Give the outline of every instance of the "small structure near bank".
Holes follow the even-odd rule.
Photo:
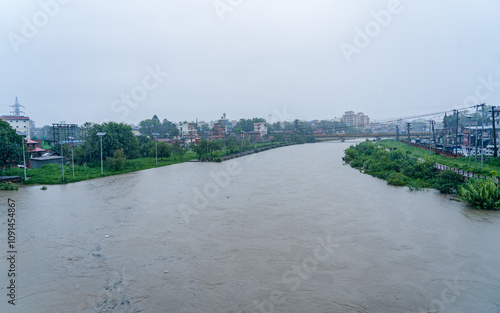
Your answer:
[[[46,164],[61,164],[62,162],[67,163],[67,158],[56,155],[48,155],[50,156],[46,156],[31,158],[30,161],[30,167],[34,169],[37,169],[41,167]]]

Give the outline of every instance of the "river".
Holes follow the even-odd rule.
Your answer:
[[[406,188],[388,186],[386,182],[361,173],[342,163],[343,150],[353,143],[325,142],[280,148],[220,163],[186,163],[65,185],[50,186],[44,191],[38,186],[22,188],[17,192],[0,191],[0,233],[2,257],[0,261],[0,312],[152,312],[456,312],[500,312],[500,212],[484,212],[473,210],[434,191],[410,191]],[[7,197],[16,201],[16,306],[8,303]]]

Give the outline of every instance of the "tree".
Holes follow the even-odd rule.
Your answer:
[[[4,168],[23,161],[23,152],[22,147],[23,141],[22,137],[16,133],[14,129],[12,129],[8,123],[0,120],[0,165]]]
[[[172,149],[172,147],[171,145],[164,142],[158,142],[158,147],[157,145],[158,152],[158,156],[162,157],[161,158],[161,159],[170,157]]]
[[[196,154],[198,157],[198,159],[201,159],[203,155],[204,156],[208,157],[207,152],[208,143],[209,143],[207,139],[201,139],[200,141],[193,146],[193,150]]]
[[[161,158],[161,159],[170,157],[172,150],[172,146],[164,142],[160,142],[154,143],[156,142],[152,141],[149,144],[149,156],[154,158],[156,155]]]
[[[250,119],[240,119],[237,123],[235,127],[233,128],[233,132],[239,134],[241,131],[248,132],[254,131],[254,125],[252,124],[256,123],[265,122],[265,119],[261,118],[254,118]]]
[[[162,126],[158,119],[148,119],[141,121],[139,124],[139,130],[142,135],[149,136],[149,138],[153,138],[153,133],[157,133],[162,134]]]
[[[149,137],[142,135],[135,137],[138,139],[139,151],[139,152],[142,157],[146,157],[149,156],[150,144],[153,141]]]
[[[162,130],[164,134],[165,134],[167,138],[171,138],[175,137],[179,135],[179,131],[176,126],[175,123],[171,122],[166,119],[164,119],[162,125]]]
[[[110,157],[106,158],[106,166],[110,168],[115,171],[118,171],[124,169],[126,165],[126,157],[124,153],[123,149],[118,149],[114,151],[113,156],[114,157]]]
[[[147,119],[139,122],[139,130],[141,134],[153,138],[152,133],[158,133],[160,138],[172,138],[178,136],[179,132],[175,123],[171,122],[164,118],[162,123],[156,115],[151,119]]]
[[[80,163],[89,161],[91,162],[99,160],[101,151],[100,140],[101,140],[97,134],[99,132],[106,132],[106,135],[102,136],[102,148],[103,158],[112,157],[115,150],[122,149],[125,156],[129,159],[133,159],[140,156],[139,143],[137,138],[133,134],[130,126],[123,123],[109,122],[101,124],[85,123],[82,129],[84,131],[82,148],[84,152],[83,157],[76,160]],[[80,153],[77,155],[81,156]]]
[[[181,142],[176,141],[172,146],[172,150],[174,155],[174,159],[175,159],[177,155],[182,161],[184,156],[187,153],[188,149],[183,147],[180,143]]]

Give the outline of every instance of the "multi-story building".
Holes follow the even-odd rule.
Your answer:
[[[261,137],[267,135],[267,127],[265,122],[262,122],[258,123],[254,123],[254,131],[259,132]]]
[[[196,128],[197,124],[196,123],[192,123],[184,122],[185,123],[180,123],[177,127],[179,131],[179,135],[178,138],[182,140],[182,142],[186,145],[190,145],[194,143],[199,142],[200,139]]]
[[[222,139],[228,136],[232,131],[232,123],[226,118],[226,114],[224,113],[222,117],[215,123],[214,123],[212,132],[211,137],[213,139]]]
[[[0,120],[7,122],[16,132],[21,133],[27,133],[27,138],[31,138],[31,129],[30,125],[31,125],[29,117],[24,116],[21,114],[25,113],[20,109],[25,107],[19,103],[17,96],[14,104],[9,107],[13,107],[13,111],[11,111],[12,115],[0,116]]]
[[[182,123],[180,122],[177,128],[179,132],[179,138],[184,137],[189,134],[189,123],[186,122]]]
[[[370,128],[370,120],[368,116],[361,112],[355,114],[354,111],[346,111],[341,120],[344,123],[350,126],[368,128]]]
[[[23,116],[0,116],[0,119],[8,123],[15,131],[19,133],[20,132],[27,133],[27,137],[30,138],[31,136],[30,121],[29,117]]]

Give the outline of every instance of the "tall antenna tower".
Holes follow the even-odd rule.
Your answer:
[[[14,110],[9,113],[11,113],[15,116],[21,116],[21,114],[25,114],[25,112],[21,111],[21,108],[26,108],[18,102],[18,98],[16,96],[15,103],[9,107],[12,107]]]

